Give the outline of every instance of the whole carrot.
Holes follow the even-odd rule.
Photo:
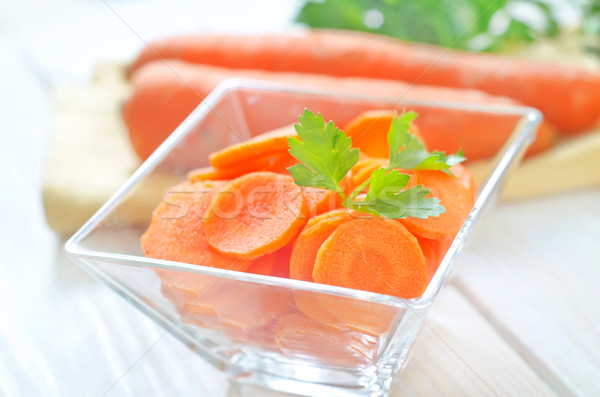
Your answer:
[[[412,86],[402,82],[364,78],[342,78],[315,74],[268,72],[256,70],[236,70],[193,64],[172,60],[167,63],[159,61],[149,63],[140,68],[132,77],[133,94],[123,107],[123,116],[130,135],[131,142],[137,154],[145,160],[158,146],[219,83],[230,77],[243,77],[272,82],[290,83],[328,89],[334,92],[384,96],[399,98],[507,105],[519,105],[516,101],[507,98],[493,96],[474,90],[416,85]],[[474,112],[467,119],[450,110],[443,114],[438,111],[432,113],[431,109],[423,107],[416,110],[420,113],[419,125],[423,139],[439,150],[456,151],[458,146],[473,143],[464,153],[472,160],[494,156],[500,148],[517,120]],[[538,131],[537,139],[530,148],[529,154],[549,149],[554,143],[555,129],[545,121]],[[260,133],[281,126],[268,124],[269,120],[248,114],[248,122],[251,132]],[[339,125],[343,125],[357,115],[349,111],[346,119],[333,119]],[[321,113],[327,116],[328,109],[320,108]],[[458,132],[448,135],[447,130]]]
[[[239,69],[256,69],[291,72],[320,73],[344,77],[353,76],[395,80],[440,86],[476,89],[492,94],[510,97],[541,110],[546,118],[563,132],[576,132],[594,125],[600,118],[600,75],[584,68],[510,58],[503,56],[463,52],[429,45],[409,43],[383,36],[364,33],[328,30],[314,30],[306,33],[249,36],[223,35],[200,35],[165,38],[152,43],[142,51],[131,67],[131,73],[148,62],[158,59],[180,59],[185,61]]]

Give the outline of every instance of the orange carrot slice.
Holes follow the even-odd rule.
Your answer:
[[[253,263],[245,272],[249,273],[285,278],[289,278],[290,272],[290,267],[289,267],[291,252],[292,254],[293,241],[285,246],[272,253],[261,256],[254,260]]]
[[[334,191],[310,187],[302,187],[303,194],[307,203],[308,211],[308,215],[311,219],[316,216],[335,210],[341,207],[342,201],[341,195]],[[349,190],[349,178],[344,177],[340,183],[341,188],[345,191]]]
[[[320,217],[312,218],[296,239],[290,260],[290,278],[305,281],[313,281],[312,275],[317,253],[326,239],[342,224],[355,219],[349,210],[343,209],[326,213]]]
[[[307,209],[304,197],[299,186],[293,183],[292,177],[270,172],[255,172],[235,179],[224,186],[221,192],[215,196],[205,215],[204,225],[208,243],[219,252],[230,257],[252,259],[273,252],[289,243],[305,223]]]
[[[315,282],[368,291],[407,298],[414,298],[420,296],[427,286],[427,274],[426,261],[415,237],[398,222],[394,220],[376,218],[372,219],[358,219],[340,225],[322,245],[318,251],[313,271],[313,278]]]
[[[275,328],[279,319],[275,318],[270,322],[262,327],[256,328],[242,329],[228,326],[224,326],[223,330],[231,342],[242,345],[245,347],[253,347],[274,352],[278,352],[278,348],[275,342]]]
[[[373,171],[388,165],[389,161],[390,160],[382,158],[376,157],[370,157],[367,159],[363,160],[359,167],[353,168],[352,167],[350,180],[351,190],[357,187],[370,177]]]
[[[364,301],[352,298],[325,294],[319,294],[318,299],[318,305],[335,318],[335,322],[327,324],[336,327],[341,327],[375,337],[378,337],[387,332],[393,325],[399,310],[393,307],[367,301]]]
[[[455,165],[450,169],[457,177],[449,176],[441,171],[417,170],[417,183],[431,189],[431,195],[440,199],[442,204],[445,208],[446,212],[437,217],[430,217],[425,219],[407,218],[399,220],[410,232],[423,238],[439,240],[455,236],[466,219],[474,204],[475,190],[475,185],[469,171],[461,165]]]
[[[181,321],[190,324],[203,328],[216,329],[220,329],[222,326],[214,309],[206,306],[195,306],[194,303],[198,302],[209,290],[215,282],[216,278],[199,274],[181,271],[162,269],[156,269],[154,270],[161,280],[161,289],[162,295],[174,304],[178,311],[181,317]]]
[[[203,216],[213,199],[225,184],[221,182],[203,182],[193,183],[185,182],[171,188],[154,211],[148,228],[141,238],[141,245],[143,253],[147,257],[240,271],[247,269],[251,262],[242,258],[232,258],[223,255],[211,247],[207,241],[203,220]]]
[[[346,218],[349,214],[357,218],[364,216],[370,216],[369,214],[365,214],[353,211],[346,208],[339,208],[332,211],[329,211],[310,218],[303,229],[307,229],[326,219],[343,217],[341,218]]]
[[[277,153],[287,151],[288,147],[288,137],[297,136],[293,125],[289,125],[257,136],[246,141],[236,144],[227,147],[210,155],[209,160],[211,165],[216,168],[225,168],[233,164],[236,164],[259,157]]]
[[[455,237],[450,237],[440,240],[436,240],[426,239],[415,235],[417,239],[425,257],[426,258],[427,266],[428,281],[431,281],[441,262],[453,241]]]
[[[272,253],[261,256],[253,261],[252,265],[245,271],[248,273],[260,275],[271,275],[276,264],[276,253]]]
[[[322,213],[338,208],[341,204],[341,197],[337,192],[329,190],[310,187],[302,187],[302,191],[306,201],[308,210],[307,213],[311,218]]]
[[[156,272],[161,279],[163,295],[175,305],[182,315],[184,320],[199,326],[215,328],[233,327],[241,330],[263,327],[277,317],[289,311],[294,308],[293,296],[290,291],[277,287],[266,288],[262,285],[249,283],[237,280],[170,270],[160,270]],[[248,316],[248,311],[252,311],[252,316]]]
[[[373,159],[382,159],[380,158],[368,156],[361,152],[359,152],[359,159],[355,165],[351,168],[350,174],[353,175],[357,174],[361,169],[370,164],[373,162]]]
[[[314,363],[350,367],[372,363],[376,356],[379,345],[379,340],[351,331],[334,329],[301,313],[293,313],[282,317],[277,324],[275,332],[275,341],[281,353],[290,358],[304,360]]]
[[[262,156],[230,164],[224,168],[217,168],[210,166],[200,168],[190,171],[187,176],[189,180],[193,182],[209,180],[230,180],[251,172],[270,171],[279,173],[288,174],[287,168],[297,163],[297,160],[292,157],[288,152],[279,152]]]
[[[274,253],[275,257],[274,265],[270,274],[270,276],[277,277],[286,278],[290,278],[290,260],[292,253],[294,243],[296,238],[295,238],[283,247],[278,250]]]
[[[269,170],[273,172],[289,175],[288,168],[298,163],[298,160],[293,157],[287,150],[279,153],[272,155]]]
[[[392,121],[397,114],[397,111],[385,110],[370,110],[362,113],[347,123],[342,129],[346,135],[352,138],[353,147],[357,147],[365,154],[369,156],[376,157],[385,158],[389,157],[389,149],[387,145],[387,137]],[[414,122],[410,127],[410,132],[422,138]]]
[[[161,294],[174,304],[178,309],[182,309],[185,304],[198,298],[199,295],[204,287],[203,278],[204,276],[187,272],[161,269],[154,269],[154,271],[161,280]]]
[[[254,328],[262,327],[268,324],[274,319],[288,312],[294,308],[293,296],[290,291],[279,287],[270,286],[266,287],[261,284],[252,284],[245,282],[235,281],[237,282],[224,283],[219,290],[210,297],[214,299],[211,303],[216,309],[219,318],[225,326],[246,330]]]
[[[451,166],[450,170],[456,178],[461,185],[468,191],[471,203],[471,207],[475,203],[477,190],[475,180],[473,174],[466,167],[461,164],[457,164],[459,165]]]
[[[398,310],[391,307],[366,301],[362,301],[350,298],[306,291],[298,290],[294,292],[294,300],[297,308],[306,315],[320,322],[329,327],[342,330],[352,330],[373,337],[379,337],[391,328]]]
[[[299,311],[308,316],[330,327],[338,329],[345,329],[344,324],[340,322],[336,316],[320,303],[320,296],[321,294],[310,291],[296,290],[294,293],[294,298],[295,304]]]

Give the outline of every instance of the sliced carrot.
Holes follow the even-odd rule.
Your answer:
[[[207,241],[203,220],[203,216],[213,199],[225,184],[221,182],[199,182],[195,183],[185,182],[171,188],[153,213],[149,227],[142,236],[140,242],[143,253],[147,257],[240,271],[247,269],[251,262],[242,258],[232,258],[223,255],[211,247]]]
[[[162,269],[153,269],[161,281],[161,289],[162,295],[174,304],[178,311],[181,317],[181,321],[190,324],[203,328],[216,329],[221,328],[221,324],[214,309],[199,305],[195,307],[194,303],[199,301],[213,285],[215,281],[214,277],[182,271]]]
[[[308,210],[308,217],[311,218],[322,213],[336,209],[341,205],[341,197],[337,192],[329,190],[310,187],[303,187],[302,191],[306,201]]]
[[[320,296],[321,294],[310,291],[298,290],[294,290],[294,298],[295,304],[299,311],[308,316],[330,327],[335,328],[340,330],[345,328],[343,323],[320,303]]]
[[[330,212],[323,215],[318,219],[313,218],[309,221],[311,226],[307,225],[299,235],[295,242],[290,261],[290,278],[306,281],[313,281],[312,274],[317,254],[323,242],[342,224],[355,219],[350,211],[344,209]]]
[[[342,327],[374,337],[378,337],[387,332],[394,324],[396,317],[399,312],[397,308],[376,303],[352,298],[325,294],[319,294],[318,299],[318,305],[328,313],[332,315],[335,319],[333,326]]]
[[[471,203],[471,207],[475,203],[477,191],[476,186],[475,180],[473,175],[468,168],[460,164],[453,166],[449,169],[453,174],[459,183],[468,191]]]
[[[307,203],[309,219],[322,214],[335,210],[341,207],[342,201],[342,196],[337,192],[330,190],[308,187],[302,187],[303,194]],[[346,175],[340,183],[340,185],[343,191],[348,191],[350,187],[350,179]]]
[[[216,195],[205,215],[204,225],[208,243],[215,249],[226,256],[252,259],[273,252],[289,243],[305,223],[307,209],[304,197],[299,186],[293,183],[292,177],[270,172],[256,172],[237,178],[225,185],[220,193]]]
[[[289,125],[260,135],[243,142],[229,146],[210,155],[209,160],[211,165],[216,168],[224,168],[234,164],[239,164],[259,157],[287,151],[288,147],[288,137],[297,136],[293,125]]]
[[[277,352],[278,348],[275,342],[275,328],[278,322],[278,318],[276,316],[274,319],[264,326],[257,328],[242,329],[234,327],[226,326],[223,327],[223,331],[231,341],[231,342],[242,345],[245,347],[252,347]]]
[[[295,238],[286,245],[275,252],[274,254],[276,258],[270,276],[277,277],[286,278],[290,278],[290,258],[292,254],[293,246],[295,242],[296,238]]]
[[[358,219],[340,225],[322,245],[318,251],[313,271],[313,278],[315,282],[368,291],[407,298],[414,298],[420,296],[427,286],[427,276],[426,261],[415,237],[398,222],[394,220],[377,218],[373,219]]]
[[[272,253],[261,256],[254,260],[252,265],[245,271],[249,273],[284,278],[289,278],[290,272],[290,268],[289,266],[294,240],[285,246]]]
[[[332,211],[329,211],[310,218],[307,222],[303,230],[307,229],[311,227],[324,220],[332,218],[346,218],[349,214],[359,218],[360,213],[357,213],[346,208],[339,208]],[[364,214],[367,215],[369,214]]]
[[[387,166],[389,162],[389,160],[385,158],[375,157],[369,157],[361,162],[357,168],[352,167],[351,172],[350,181],[351,191],[357,187],[370,177],[373,171],[380,168]]]
[[[396,111],[388,110],[370,110],[362,113],[347,123],[342,129],[346,135],[352,138],[353,147],[357,147],[365,154],[369,156],[383,158],[389,157],[389,149],[387,143],[387,137],[392,121],[398,114]],[[416,124],[412,123],[410,127],[410,132],[422,139]]]
[[[228,174],[225,174],[214,168],[210,166],[206,166],[208,167],[203,167],[195,169],[187,173],[187,177],[189,181],[193,183],[196,182],[208,181],[227,180],[230,178]]]
[[[253,172],[269,170],[271,162],[271,158],[266,156],[261,156],[247,161],[240,164],[233,164],[225,168],[215,168],[210,166],[194,169],[187,174],[188,179],[192,182],[211,180],[230,180],[238,177],[250,172]]]
[[[280,318],[275,331],[275,341],[281,353],[290,358],[303,360],[314,363],[355,368],[358,365],[370,364],[375,360],[379,346],[379,340],[350,330],[340,330],[329,327],[301,313],[293,313]]]
[[[263,349],[268,349],[272,351],[277,351],[277,347],[275,343],[275,326],[280,315],[284,314],[287,310],[279,311],[273,311],[264,315],[260,315],[255,318],[248,317],[242,318],[238,316],[232,322],[230,313],[231,309],[230,302],[225,295],[224,301],[217,300],[213,302],[216,306],[207,311],[207,307],[206,303],[200,305],[200,300],[185,304],[180,310],[182,322],[206,329],[216,330],[226,335],[233,342]],[[255,307],[251,310],[264,312],[266,307],[262,306],[258,308]],[[225,316],[218,317],[218,313],[225,313]],[[239,304],[239,301],[234,301],[233,304]],[[269,320],[268,316],[273,316]]]
[[[285,313],[294,308],[293,298],[290,291],[274,286],[267,288],[259,284],[251,284],[243,281],[171,270],[161,270],[156,272],[161,279],[163,295],[170,300],[178,309],[184,318],[197,325],[213,328],[234,327],[242,330],[263,327],[276,317]],[[252,316],[247,315],[251,310]]]
[[[445,208],[446,212],[437,217],[430,217],[425,219],[413,218],[407,218],[399,220],[406,228],[414,234],[424,238],[440,240],[454,236],[459,230],[466,219],[474,204],[475,186],[469,171],[461,165],[455,165],[450,169],[457,177],[449,176],[441,171],[417,170],[417,183],[431,189],[431,195],[440,199],[442,204]]]
[[[295,307],[291,291],[278,287],[237,281],[235,282],[225,283],[215,296],[216,301],[212,304],[217,308],[218,317],[225,326],[246,330],[254,328],[262,327],[268,324],[274,319],[290,311]]]
[[[453,241],[454,241],[454,237],[450,237],[440,240],[427,239],[417,236],[416,237],[427,261],[427,267],[428,281],[431,281],[441,262]]]
[[[361,152],[359,152],[359,159],[355,165],[351,168],[350,175],[354,175],[361,171],[364,167],[370,165],[374,160],[375,159],[383,159],[370,156],[368,156]]]
[[[217,168],[210,166],[198,168],[189,172],[187,176],[189,180],[193,182],[209,180],[230,180],[251,172],[268,171],[289,175],[287,168],[297,163],[297,160],[290,155],[287,151],[283,151],[260,156],[249,159],[245,159],[230,164],[223,168]]]
[[[197,299],[204,285],[202,275],[195,274],[187,272],[161,269],[154,269],[154,271],[161,280],[161,293],[179,309],[183,308],[183,305],[190,301]]]
[[[181,322],[197,326],[197,327],[210,329],[213,330],[221,330],[224,328],[221,322],[214,312],[208,312],[205,308],[196,306],[191,303],[186,303],[180,310]]]
[[[329,327],[342,330],[350,330],[374,337],[379,337],[393,326],[395,317],[398,312],[398,310],[388,306],[350,298],[306,291],[298,290],[294,292],[294,300],[297,308],[306,315],[320,322]]]
[[[222,180],[220,181],[230,180],[240,176],[244,174],[248,171],[246,168],[241,168],[232,167],[225,169],[216,169],[210,166],[195,169],[191,171],[187,174],[188,179],[192,182],[208,181],[210,180],[215,181]],[[249,172],[260,171],[264,170],[259,168]]]
[[[275,266],[277,258],[276,257],[276,253],[272,253],[261,256],[253,261],[252,265],[245,271],[248,273],[260,275],[271,275]]]
[[[289,175],[288,168],[298,163],[298,160],[296,159],[286,150],[285,152],[279,153],[272,156],[272,161],[270,167],[270,171],[287,175]]]

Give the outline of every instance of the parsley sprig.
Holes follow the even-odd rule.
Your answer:
[[[390,163],[389,168],[441,170],[452,176],[448,169],[453,165],[457,164],[465,160],[461,149],[455,155],[446,155],[445,152],[438,151],[428,152],[423,143],[418,137],[410,132],[410,125],[417,116],[416,112],[410,111],[393,119],[388,134],[388,143],[390,150],[389,155]]]
[[[294,125],[300,139],[294,138],[288,139],[289,149],[290,154],[302,163],[300,163],[288,169],[298,185],[334,190],[344,196],[343,190],[340,185],[341,181],[359,159],[359,150],[351,148],[351,138],[347,137],[331,120],[326,125],[321,114],[315,115],[307,109],[299,118],[299,123]]]
[[[453,155],[447,155],[440,151],[428,152],[421,140],[410,132],[410,125],[417,116],[415,112],[403,113],[393,119],[388,135],[388,143],[390,151],[389,163],[388,167],[377,169],[347,197],[340,184],[343,178],[357,162],[359,158],[359,150],[352,147],[351,138],[346,136],[332,121],[326,123],[320,113],[316,115],[306,108],[295,127],[299,138],[289,138],[289,153],[301,162],[287,169],[299,186],[312,187],[336,191],[342,198],[342,205],[348,208],[389,218],[398,219],[408,217],[425,218],[442,214],[445,210],[437,198],[427,197],[431,191],[419,185],[406,189],[410,176],[399,172],[397,168],[406,169],[418,169],[441,170],[451,175],[448,168],[465,160],[461,151]],[[368,191],[362,200],[356,197],[368,187]]]

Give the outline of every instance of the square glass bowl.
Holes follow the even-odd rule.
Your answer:
[[[426,313],[447,279],[461,249],[483,210],[497,194],[500,181],[512,166],[518,163],[533,138],[541,117],[538,111],[528,108],[401,100],[390,98],[357,96],[242,80],[231,80],[219,85],[112,197],[66,244],[67,253],[86,270],[125,298],[234,380],[309,396],[355,395],[384,396],[390,389],[394,376],[406,363],[409,350],[423,324]],[[326,285],[147,258],[142,255],[140,237],[148,226],[154,207],[162,200],[167,188],[185,180],[187,171],[207,165],[209,153],[263,132],[295,122],[306,107],[340,126],[363,111],[371,109],[412,109],[419,113],[418,122],[445,129],[449,141],[461,145],[460,129],[476,118],[491,128],[479,131],[504,145],[487,164],[487,175],[479,177],[476,203],[445,256],[424,294],[419,298],[407,300],[396,297]]]

